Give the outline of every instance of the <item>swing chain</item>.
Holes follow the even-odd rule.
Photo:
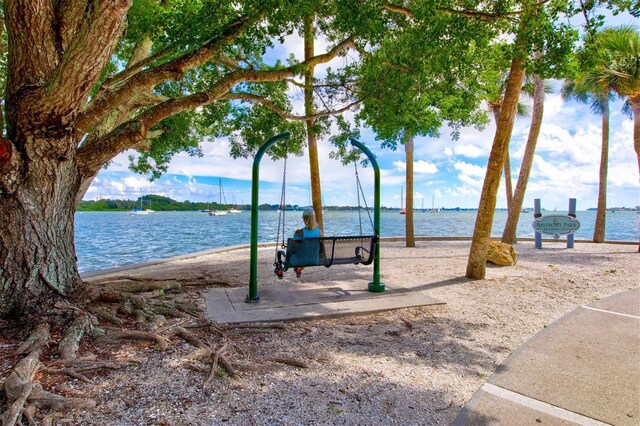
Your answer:
[[[357,160],[354,160],[354,167],[355,171],[356,181],[357,188],[356,188],[358,204],[358,210],[359,220],[360,234],[361,238],[363,236],[362,225],[361,210],[360,197],[362,193],[362,199],[364,203],[366,212],[367,212],[370,223],[373,230],[375,227],[369,210],[361,183],[359,177],[357,165]]]
[[[279,209],[278,227],[276,237],[276,251],[273,265],[274,267],[274,272],[281,280],[284,276],[285,265],[284,261],[286,246],[285,214],[286,208],[286,172],[288,153],[285,147],[285,154],[283,170],[283,174],[281,194]],[[282,228],[282,242],[280,245],[280,234]]]

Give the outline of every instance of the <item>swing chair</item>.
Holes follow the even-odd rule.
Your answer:
[[[384,292],[385,286],[380,280],[380,250],[379,241],[380,219],[380,171],[375,157],[367,147],[358,141],[352,140],[351,144],[361,150],[368,158],[373,168],[374,174],[374,206],[373,233],[369,235],[363,235],[360,202],[360,194],[363,194],[356,168],[356,179],[358,187],[358,208],[360,223],[360,236],[345,236],[310,238],[301,240],[287,239],[285,244],[285,229],[286,155],[283,176],[283,183],[281,199],[280,219],[278,226],[278,237],[274,267],[275,274],[281,278],[286,270],[292,267],[321,266],[329,267],[336,264],[373,264],[373,279],[368,284],[368,291],[373,292]],[[270,147],[278,142],[289,138],[288,132],[275,136],[264,143],[257,152],[253,162],[252,175],[251,228],[250,263],[249,293],[245,299],[245,303],[259,303],[257,275],[258,248],[259,165],[263,156]],[[280,228],[282,228],[282,245],[280,241]],[[370,220],[370,214],[367,208]]]
[[[273,264],[275,275],[280,279],[284,278],[284,272],[291,268],[298,267],[323,266],[328,267],[339,264],[359,264],[368,265],[373,262],[375,250],[379,240],[378,236],[375,232],[374,226],[358,174],[357,161],[354,162],[359,221],[359,236],[340,236],[312,238],[285,238],[286,223],[285,219],[286,201],[286,174],[287,158],[285,154],[283,170],[282,188],[278,224],[275,259]],[[371,225],[372,233],[368,235],[363,235],[362,218],[361,194]]]

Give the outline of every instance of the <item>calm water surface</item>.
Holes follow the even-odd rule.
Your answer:
[[[79,269],[83,272],[116,267],[221,247],[250,243],[250,212],[244,210],[242,213],[219,216],[211,216],[202,212],[157,212],[147,215],[130,215],[126,212],[76,212],[76,247]],[[414,212],[415,234],[425,236],[472,236],[477,211],[445,211],[437,213]],[[635,212],[608,212],[606,234],[606,240],[638,241],[640,215]],[[325,236],[360,235],[358,211],[328,211],[324,213]],[[259,242],[275,241],[278,230],[278,212],[261,211],[259,215]],[[396,211],[381,213],[381,237],[404,235],[405,218]],[[577,212],[581,227],[576,233],[576,239],[592,239],[595,211]],[[294,230],[302,226],[301,211],[287,211],[285,236],[293,235]],[[533,237],[534,233],[531,227],[532,214],[521,214],[517,233],[518,237]],[[499,211],[494,215],[493,236],[501,236],[506,218],[506,211]],[[362,219],[363,234],[372,234],[372,227],[367,214],[363,212]],[[562,215],[567,212],[555,212]]]

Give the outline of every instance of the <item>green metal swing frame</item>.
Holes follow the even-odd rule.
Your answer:
[[[354,258],[344,262],[332,260],[328,265],[327,262],[313,264],[328,266],[339,263],[358,263],[369,264],[373,261],[373,274],[372,281],[368,283],[368,292],[384,292],[385,286],[380,280],[380,247],[378,242],[380,233],[380,173],[377,161],[372,152],[363,144],[352,139],[351,144],[362,151],[368,158],[374,171],[374,218],[373,223],[374,235],[366,237],[325,237],[318,239],[318,243],[332,242],[335,247],[336,241],[343,239],[352,239],[361,238],[370,239],[369,256],[366,260],[361,253],[354,253]],[[262,158],[269,148],[280,141],[289,139],[289,133],[282,133],[271,138],[260,147],[253,161],[252,174],[251,221],[250,264],[249,293],[245,299],[245,303],[260,303],[260,298],[258,291],[257,271],[258,253],[259,175],[259,166]],[[292,266],[287,263],[287,267]]]

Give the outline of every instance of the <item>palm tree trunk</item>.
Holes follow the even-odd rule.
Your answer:
[[[633,116],[634,127],[634,131],[633,135],[634,139],[634,148],[637,156],[639,175],[639,182],[640,180],[640,96],[631,97],[630,95],[629,99],[631,103],[631,107]],[[640,243],[638,247],[638,251],[640,254]]]
[[[413,196],[414,190],[413,186],[414,150],[414,140],[412,135],[405,135],[405,142],[406,168],[405,180],[406,182],[406,200],[405,229],[406,247],[415,247],[414,216]]]
[[[307,133],[307,139],[310,167],[310,176],[312,199],[312,203],[315,213],[317,222],[321,229],[324,229],[323,222],[323,213],[318,154],[317,138],[314,127],[315,121],[313,118],[305,121]],[[304,49],[305,61],[314,56],[314,16],[310,15],[305,18],[304,25]],[[314,67],[310,67],[305,74],[305,83],[304,96],[305,114],[309,116],[314,113],[313,92]]]
[[[511,207],[513,190],[512,192],[511,171],[510,166],[509,147],[507,147],[507,151],[505,159],[504,168],[504,177],[506,193],[507,207],[508,211]],[[502,101],[498,102],[491,103],[491,110],[493,113],[495,122],[497,127],[499,120],[502,105]]]
[[[630,95],[629,99],[631,103],[631,107],[633,116],[633,122],[634,130],[633,134],[634,142],[634,148],[637,156],[639,175],[639,182],[640,180],[640,95],[632,98]]]
[[[505,243],[512,244],[516,243],[517,226],[522,207],[530,173],[534,158],[535,150],[542,123],[544,108],[544,82],[540,76],[534,75],[534,82],[533,107],[530,129],[523,157],[512,203],[509,208],[506,222],[501,241]]]
[[[603,101],[602,122],[602,140],[601,155],[599,175],[599,182],[598,201],[596,217],[593,238],[593,242],[598,243],[602,243],[605,239],[606,217],[606,198],[607,186],[608,164],[609,136],[609,123],[610,113],[608,100]]]
[[[487,169],[480,200],[468,261],[466,274],[467,278],[485,279],[487,252],[496,203],[496,198],[508,145],[510,140],[517,110],[517,106],[524,77],[523,59],[515,57],[512,61],[506,87],[503,105],[501,112],[488,162]]]
[[[509,147],[507,146],[506,150],[504,166],[504,178],[506,194],[507,210],[510,211],[512,206],[513,198],[513,193],[511,173],[510,160]]]

